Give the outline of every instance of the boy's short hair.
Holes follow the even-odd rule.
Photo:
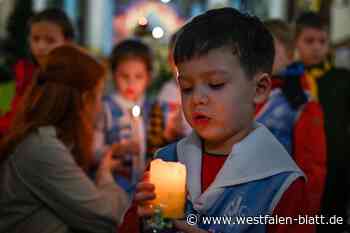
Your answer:
[[[290,25],[286,22],[280,19],[271,19],[266,21],[265,20],[264,24],[267,28],[277,40],[281,42],[288,52],[289,54],[293,54],[294,50],[294,38],[293,31]]]
[[[264,72],[271,73],[274,57],[274,48],[273,37],[263,24],[257,17],[243,14],[232,8],[222,8],[208,11],[196,17],[182,27],[177,37],[174,53],[175,64],[178,65],[195,57],[199,57],[206,54],[211,50],[227,46],[232,48],[232,53],[238,56],[240,64],[247,75],[252,76],[258,72]]]
[[[115,46],[112,51],[110,58],[110,62],[113,74],[115,72],[119,64],[128,59],[140,59],[146,66],[147,71],[152,72],[153,68],[152,60],[152,53],[150,48],[144,43],[138,40],[134,39],[129,39],[122,41]]]
[[[177,37],[177,35],[180,33],[177,31],[173,33],[170,37],[168,45],[168,50],[170,51],[174,50],[175,45]]]
[[[327,24],[321,17],[321,16],[316,13],[312,12],[304,12],[298,17],[296,21],[295,38],[296,38],[299,36],[303,29],[308,28],[312,28],[324,31],[327,31],[328,29]]]

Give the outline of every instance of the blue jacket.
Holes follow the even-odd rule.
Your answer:
[[[293,182],[298,178],[305,175],[297,166],[283,147],[265,127],[260,124],[255,124],[255,129],[245,138],[234,146],[229,156],[213,182],[204,193],[201,193],[201,173],[202,147],[200,138],[194,133],[175,144],[172,144],[159,150],[156,155],[157,157],[167,161],[178,161],[186,165],[187,175],[187,186],[188,192],[186,208],[186,214],[193,213],[202,217],[208,216],[213,217],[221,217],[225,216],[232,217],[239,216],[244,217],[255,217],[268,215],[272,215],[274,209],[284,193]],[[239,233],[244,232],[261,233],[266,232],[266,225],[258,224],[254,225],[242,224],[209,224],[199,221],[198,227],[211,232],[227,233],[232,232]]]
[[[279,141],[284,147],[291,156],[293,153],[293,133],[295,122],[297,121],[300,111],[292,108],[285,97],[280,89],[275,89],[277,90],[272,91],[268,101],[263,108],[256,118],[256,120],[266,126],[271,132]]]

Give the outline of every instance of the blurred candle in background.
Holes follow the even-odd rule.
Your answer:
[[[145,140],[144,138],[142,121],[141,112],[141,107],[138,105],[134,105],[131,110],[131,137],[133,141],[137,141],[138,143],[140,153],[132,156],[132,161],[133,165],[132,170],[132,178],[133,184],[137,182],[141,174],[143,173],[145,165],[145,150],[143,141]]]

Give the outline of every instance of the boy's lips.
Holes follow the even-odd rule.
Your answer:
[[[133,95],[135,92],[133,89],[129,88],[128,87],[125,91],[127,95]]]
[[[210,118],[203,113],[198,112],[194,112],[192,115],[192,118],[194,125],[199,126],[204,126],[208,125],[208,124],[210,120]]]

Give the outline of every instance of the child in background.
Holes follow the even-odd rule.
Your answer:
[[[318,103],[310,97],[309,93],[303,64],[299,63],[292,63],[294,52],[294,41],[292,29],[286,22],[277,19],[266,21],[265,25],[273,35],[275,48],[275,56],[273,68],[272,85],[272,90],[268,99],[265,103],[257,106],[256,120],[267,127],[291,155],[296,162],[305,173],[308,179],[307,184],[307,190],[309,209],[309,214],[314,215],[319,214],[321,199],[323,193],[326,170],[326,146],[324,126],[322,109]]]
[[[30,85],[33,75],[39,66],[41,66],[44,61],[47,54],[53,49],[66,43],[73,41],[74,37],[74,28],[68,16],[60,9],[46,9],[34,15],[29,22],[29,34],[30,50],[33,60],[23,59],[19,60],[14,66],[13,68],[16,81],[16,94],[12,101],[10,111],[0,118],[0,134],[6,134],[17,108],[17,106],[21,101],[23,95],[28,86]]]
[[[159,93],[158,100],[152,109],[150,121],[149,135],[148,140],[148,154],[153,154],[158,149],[183,137],[191,132],[191,128],[185,119],[184,116],[181,105],[181,100],[180,91],[178,85],[176,81],[176,69],[173,58],[173,50],[175,45],[177,33],[174,33],[171,37],[169,41],[168,50],[168,63],[173,75],[173,79],[165,83]]]
[[[269,94],[271,83],[270,77],[274,55],[273,37],[256,17],[243,14],[232,8],[222,8],[208,11],[194,18],[182,28],[177,38],[174,53],[174,59],[179,72],[178,77],[182,99],[182,105],[186,118],[193,129],[192,134],[183,139],[160,150],[156,157],[168,161],[179,161],[186,165],[187,173],[187,212],[201,216],[255,216],[274,215],[296,217],[304,212],[305,205],[304,200],[305,182],[304,175],[283,147],[263,125],[254,122],[255,105],[265,100]],[[223,233],[262,232],[308,232],[312,225],[218,224],[206,224],[199,219],[197,226],[190,226],[180,221],[175,221],[175,227],[183,232],[219,232]],[[146,180],[138,184],[135,200],[136,206],[131,208],[124,219],[126,226],[133,210],[143,217],[153,215],[153,209],[146,203],[155,197],[154,186]]]
[[[296,22],[296,30],[295,37],[296,47],[301,61],[305,66],[308,80],[311,84],[310,90],[312,97],[318,100],[324,112],[326,137],[327,143],[327,172],[325,188],[321,210],[321,214],[327,217],[334,216],[342,217],[345,223],[346,215],[346,206],[349,202],[349,167],[350,162],[349,157],[349,147],[350,135],[349,130],[350,108],[350,72],[345,69],[336,68],[328,58],[329,48],[329,38],[328,29],[326,24],[319,15],[310,12],[306,12],[299,17]],[[319,232],[343,232],[346,228],[345,224],[338,224],[334,225],[318,225]]]
[[[146,90],[150,82],[152,73],[152,57],[150,48],[145,44],[137,40],[125,40],[116,45],[112,52],[110,60],[115,87],[115,93],[105,97],[103,102],[104,110],[97,124],[95,145],[97,156],[97,162],[99,159],[99,155],[103,154],[106,150],[112,148],[116,156],[120,156],[124,163],[124,169],[120,170],[119,174],[116,178],[118,183],[127,191],[130,192],[140,173],[142,174],[146,161],[145,155],[146,149],[146,133],[148,122],[148,116],[153,102],[146,97]]]

